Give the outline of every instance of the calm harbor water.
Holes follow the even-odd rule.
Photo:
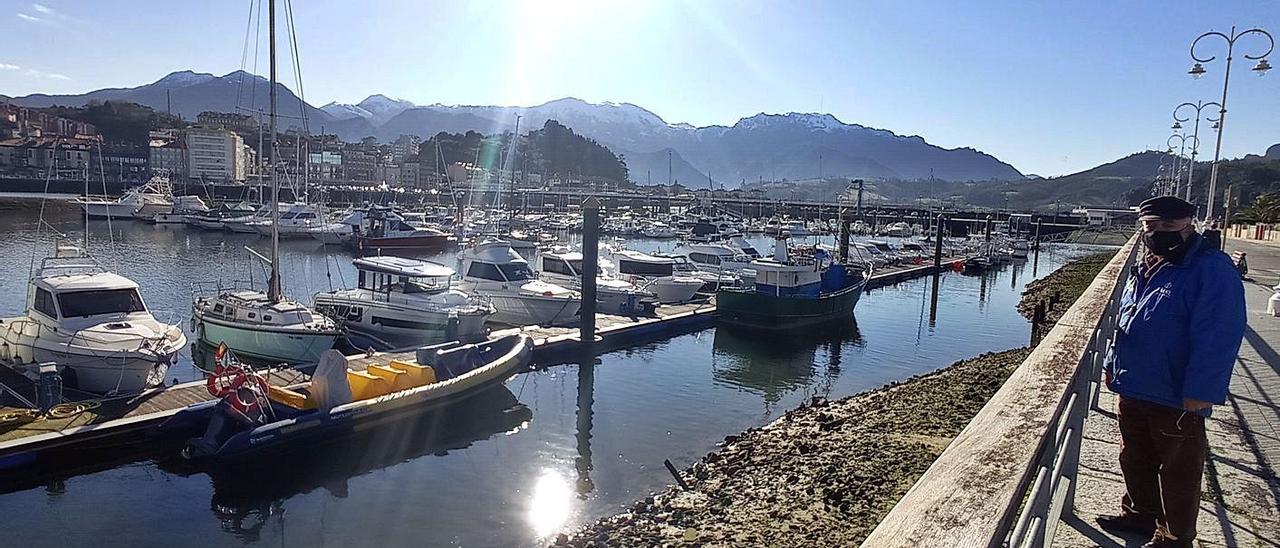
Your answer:
[[[605,354],[586,364],[550,365],[514,378],[506,387],[452,409],[326,447],[280,457],[256,467],[209,471],[189,470],[169,454],[149,455],[127,462],[108,462],[74,476],[38,480],[26,488],[0,495],[0,514],[7,516],[4,546],[85,546],[111,544],[143,546],[306,545],[522,546],[543,544],[561,530],[612,513],[671,482],[663,458],[682,468],[697,460],[725,436],[767,422],[811,396],[841,397],[941,367],[968,356],[1025,345],[1029,326],[1013,309],[1025,284],[1086,250],[1052,245],[1033,259],[981,276],[941,275],[935,306],[932,279],[914,280],[868,293],[857,307],[856,322],[819,333],[782,337],[714,328]],[[108,237],[106,222],[92,222],[89,248],[109,265],[140,283],[147,303],[157,316],[186,324],[192,280],[247,279],[254,267],[243,246],[265,250],[265,241],[250,235],[212,234],[185,228],[116,221]],[[0,316],[21,315],[30,261],[53,249],[48,227],[36,238],[39,202],[0,205]],[[309,241],[287,241],[281,246],[286,292],[308,303],[315,292],[355,282],[349,255]],[[54,229],[80,243],[84,227],[76,209],[50,204],[45,216]],[[170,370],[170,377],[185,380],[199,377],[187,356]],[[635,242],[646,252],[671,243]]]

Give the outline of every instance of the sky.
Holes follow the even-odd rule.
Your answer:
[[[1191,42],[1203,32],[1262,27],[1280,36],[1280,3],[1274,0],[1152,1],[1011,1],[507,0],[432,1],[414,0],[305,0],[297,2],[295,17],[306,100],[317,107],[331,101],[354,103],[375,92],[419,103],[533,105],[564,97],[637,104],[673,123],[730,125],[755,113],[828,112],[843,121],[919,136],[943,148],[971,147],[996,156],[1028,174],[1059,175],[1083,170],[1144,149],[1165,149],[1174,106],[1185,101],[1221,99],[1226,42],[1206,39],[1196,52],[1217,57],[1202,80],[1189,77]],[[146,84],[180,69],[222,74],[254,65],[243,59],[251,0],[206,2],[43,0],[39,2],[0,0],[0,33],[10,47],[0,48],[0,94],[69,93]],[[1232,71],[1223,157],[1257,153],[1280,141],[1280,69],[1258,79],[1241,53],[1262,53],[1267,39],[1254,35],[1238,40]],[[1215,134],[1202,130],[1201,159],[1211,159]],[[266,72],[265,41],[260,44],[258,73]]]

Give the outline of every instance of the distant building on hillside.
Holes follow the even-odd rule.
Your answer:
[[[246,179],[247,160],[243,139],[237,133],[223,128],[197,127],[186,130],[185,135],[187,150],[186,166],[188,179],[194,181],[240,182]]]
[[[412,158],[416,158],[418,154],[418,150],[421,143],[421,138],[416,135],[401,134],[391,145],[392,159],[393,163],[402,164]]]
[[[342,172],[344,181],[351,184],[363,186],[371,186],[381,183],[377,176],[377,153],[362,151],[360,145],[350,145],[342,150]]]
[[[260,129],[260,124],[256,118],[247,114],[206,111],[197,115],[197,123],[202,126],[228,129],[244,136],[256,135]]]
[[[122,183],[129,186],[139,185],[146,182],[150,176],[149,165],[150,161],[149,148],[133,143],[105,143],[99,146],[95,146],[90,149],[90,171],[99,171],[93,175],[95,179],[100,178],[110,182]]]
[[[0,139],[0,175],[19,178],[32,178],[83,179],[90,168],[90,150],[97,146],[97,140],[53,137],[40,137],[38,138],[16,138]]]
[[[15,138],[29,138],[58,137],[91,140],[98,138],[97,130],[94,125],[7,103],[0,103],[0,139]]]

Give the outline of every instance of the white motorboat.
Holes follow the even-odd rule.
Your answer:
[[[273,218],[272,208],[269,204],[260,206],[256,211],[238,216],[224,218],[222,223],[224,228],[232,232],[241,233],[259,233],[256,225],[265,223]],[[276,215],[290,210],[295,205],[288,203],[279,203],[277,209]]]
[[[193,330],[202,342],[215,347],[224,342],[239,354],[276,362],[295,364],[317,363],[322,352],[331,348],[342,332],[333,321],[284,296],[280,276],[279,243],[280,187],[276,169],[270,170],[271,204],[266,208],[271,222],[271,252],[267,261],[271,268],[265,292],[249,289],[215,287],[213,294],[201,294],[200,290],[193,293]],[[273,93],[269,111],[269,134],[272,142],[267,144],[273,149],[277,133],[277,108]],[[273,30],[270,61],[271,74],[270,89],[276,89],[276,64]],[[269,28],[275,29],[273,10]]]
[[[654,221],[640,231],[642,235],[649,238],[660,239],[674,238],[678,236],[676,229],[667,224],[660,221]]]
[[[119,199],[83,197],[74,200],[90,218],[128,219],[132,218],[151,219],[157,214],[171,211],[173,207],[172,189],[168,179],[157,175],[145,184],[127,191]]]
[[[669,257],[661,257],[624,249],[610,249],[605,251],[617,270],[618,277],[653,293],[658,297],[660,303],[665,304],[686,302],[693,299],[704,284],[703,280],[697,277],[679,274],[675,270],[676,260]]]
[[[805,222],[801,220],[791,220],[781,227],[781,231],[785,232],[789,232],[792,237],[802,237],[810,235],[810,232]]]
[[[157,321],[147,308],[134,281],[108,271],[77,247],[59,247],[53,257],[44,260],[37,274],[31,279],[25,316],[0,319],[0,361],[33,378],[38,374],[38,364],[46,362],[55,362],[66,386],[91,393],[133,393],[161,383],[175,355],[186,346],[187,340],[180,327]]]
[[[750,279],[754,278],[756,272],[752,269],[742,270],[743,274],[727,271],[709,271],[700,269],[687,257],[680,255],[672,255],[668,257],[673,260],[674,274],[696,278],[704,282],[698,292],[712,294],[721,289],[744,286],[743,278],[744,274]]]
[[[741,273],[746,270],[752,270],[752,262],[757,257],[752,257],[738,248],[720,243],[698,243],[688,242],[676,248],[675,253],[684,256],[700,270],[708,272],[724,272]]]
[[[377,347],[383,350],[455,340],[470,341],[485,335],[485,322],[497,311],[489,300],[451,287],[452,268],[432,262],[389,256],[356,258],[353,262],[358,271],[357,288],[317,293],[314,303],[315,310],[329,317],[347,330],[348,339],[358,348]]]
[[[558,285],[539,280],[527,262],[505,240],[486,240],[466,249],[460,257],[463,276],[457,287],[463,291],[490,298],[495,308],[494,321],[510,325],[561,325],[575,322],[581,306],[581,298],[578,292]]]
[[[308,204],[299,202],[291,205],[287,210],[280,213],[277,219],[266,219],[246,224],[253,227],[261,236],[272,236],[273,230],[282,238],[303,238],[312,236],[311,228],[321,225],[322,211],[318,207]]]
[[[210,213],[210,209],[198,195],[175,196],[170,211],[158,213],[148,220],[156,224],[188,224],[188,217]]]
[[[632,315],[658,303],[658,297],[653,292],[643,289],[628,281],[616,277],[604,269],[598,269],[596,275],[598,312],[610,314]],[[583,253],[564,250],[540,253],[538,262],[540,278],[576,290],[581,290]]]
[[[897,237],[909,237],[914,235],[914,229],[908,224],[904,222],[896,222],[888,225],[882,229],[881,234],[886,236]]]

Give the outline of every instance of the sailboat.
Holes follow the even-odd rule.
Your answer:
[[[220,287],[213,295],[196,294],[193,300],[192,326],[199,340],[213,347],[225,343],[239,354],[263,360],[296,364],[317,362],[324,351],[330,349],[341,334],[339,327],[330,319],[283,295],[279,271],[279,227],[280,208],[277,169],[269,169],[272,190],[270,212],[272,224],[271,237],[270,271],[266,292],[249,289],[224,289]],[[273,144],[277,135],[277,62],[275,52],[275,6],[273,0],[269,5],[270,65],[270,135]]]

